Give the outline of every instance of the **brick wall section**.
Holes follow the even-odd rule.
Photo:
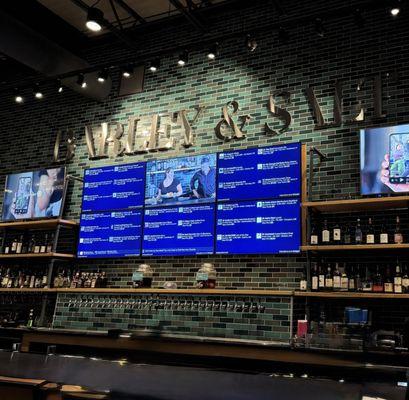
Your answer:
[[[47,166],[50,162],[56,129],[73,128],[78,138],[77,156],[68,165],[68,173],[82,176],[84,168],[112,163],[135,162],[155,158],[164,158],[191,153],[203,153],[297,141],[319,147],[330,158],[317,174],[314,189],[315,197],[328,198],[359,194],[359,144],[358,131],[361,126],[375,126],[407,122],[409,114],[408,90],[409,30],[405,13],[393,21],[384,8],[363,13],[366,23],[362,29],[355,26],[351,17],[341,17],[326,24],[327,35],[322,40],[313,33],[313,24],[291,27],[289,45],[279,45],[275,31],[259,35],[259,46],[253,55],[244,49],[242,36],[223,42],[220,56],[214,62],[207,62],[204,52],[193,52],[186,67],[180,69],[175,66],[177,54],[163,59],[161,69],[157,74],[146,73],[144,93],[121,98],[116,95],[119,71],[113,77],[113,89],[109,99],[98,104],[68,90],[61,97],[47,89],[45,99],[41,102],[30,100],[20,107],[1,94],[0,112],[1,186],[7,173]],[[164,113],[185,108],[191,109],[199,103],[207,108],[195,127],[196,143],[195,148],[106,160],[88,161],[84,135],[84,126],[108,121],[126,123],[130,115],[148,116],[156,112]],[[166,280],[176,280],[181,288],[193,285],[194,273],[200,263],[206,260],[215,262],[220,274],[218,285],[222,287],[271,288],[295,289],[306,259],[302,256],[244,256],[148,259],[155,271],[154,286],[159,286]],[[324,118],[331,118],[333,85],[335,79],[344,79],[345,119],[350,118],[356,105],[354,93],[358,78],[381,72],[384,79],[384,110],[388,116],[380,121],[372,121],[373,108],[370,96],[371,80],[366,81],[361,96],[367,109],[367,122],[345,124],[341,127],[316,130],[304,90],[309,85],[318,85],[315,90],[323,108]],[[247,9],[230,10],[220,17],[209,16],[206,22],[214,34],[277,22],[270,3],[257,1]],[[135,36],[141,54],[191,41],[200,36],[186,23],[164,24],[155,33]],[[214,128],[220,119],[222,105],[234,99],[240,102],[240,115],[250,114],[252,119],[246,128],[247,138],[238,142],[220,143],[214,136]],[[292,102],[287,107],[294,120],[289,132],[273,138],[264,135],[263,128],[265,121],[277,129],[281,124],[268,114],[267,103],[270,93],[281,89],[292,90]],[[106,268],[111,286],[125,286],[129,281],[133,269],[140,259],[85,262],[91,268]],[[120,60],[133,54],[114,41],[102,39],[84,55],[91,63]],[[315,10],[322,11],[327,5],[342,6],[341,0],[308,2],[303,5],[294,0],[289,0],[285,5],[290,16],[313,14]],[[73,183],[69,190],[66,213],[67,218],[78,218],[81,205],[81,184]],[[395,70],[400,74],[398,82],[388,79],[386,73]],[[63,305],[56,311],[62,313],[60,321],[67,321],[64,316],[68,311]]]

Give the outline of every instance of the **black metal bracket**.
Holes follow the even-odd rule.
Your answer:
[[[308,192],[308,200],[312,202],[312,191],[314,175],[314,155],[318,155],[319,159],[319,163],[318,163],[317,167],[320,167],[321,164],[326,161],[328,157],[317,148],[315,147],[310,147],[309,152],[309,171]]]

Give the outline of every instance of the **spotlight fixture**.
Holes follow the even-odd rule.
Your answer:
[[[246,48],[247,48],[249,52],[254,52],[256,49],[258,45],[257,41],[252,35],[248,34],[246,36]]]
[[[102,28],[102,21],[104,16],[102,11],[94,7],[90,7],[88,10],[87,14],[86,27],[90,30],[94,32],[99,32]]]
[[[160,60],[158,59],[156,59],[150,62],[150,66],[149,68],[151,72],[156,72],[160,67]]]
[[[87,82],[86,84],[84,73],[83,75],[82,73],[78,75],[77,82],[78,85],[82,87],[81,88],[85,89],[87,86]]]
[[[104,83],[108,78],[108,74],[107,70],[103,70],[99,72],[97,80],[99,81],[97,82]]]
[[[63,84],[62,86],[61,80],[58,79],[56,83],[57,92],[60,93],[62,93],[64,89]]]
[[[21,94],[19,90],[17,88],[13,91],[15,92],[14,95],[14,101],[17,103],[23,103],[24,101],[24,99]]]
[[[40,89],[39,84],[36,84],[33,91],[34,95],[36,99],[41,99],[43,98],[43,94],[41,90]]]
[[[208,52],[207,55],[208,59],[210,60],[214,60],[217,56],[219,52],[219,45],[217,42],[212,46],[210,47]]]
[[[177,63],[179,66],[183,66],[187,63],[188,59],[188,53],[189,52],[185,51],[181,54],[180,53]]]
[[[129,65],[129,66],[123,68],[122,72],[122,76],[126,78],[132,77],[130,76],[133,74],[133,70],[134,70],[133,66]]]
[[[364,25],[365,21],[363,17],[360,9],[355,9],[353,13],[353,19],[354,23],[357,27],[362,28]]]
[[[280,25],[278,32],[278,39],[281,44],[287,44],[289,40],[289,32],[282,27]]]
[[[391,6],[390,9],[390,14],[394,17],[398,16],[401,10],[400,5],[401,7],[401,2],[398,0],[394,1],[393,1]]]
[[[315,19],[314,28],[316,33],[319,37],[323,38],[325,35],[325,31],[322,19],[321,18],[317,18]]]

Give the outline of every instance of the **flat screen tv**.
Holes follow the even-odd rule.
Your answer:
[[[141,162],[137,163],[120,165],[114,165],[97,168],[87,169],[84,173],[84,179],[82,205],[82,212],[91,212],[137,208],[143,206],[145,182],[145,163]]]
[[[62,214],[65,197],[65,167],[59,167],[57,168],[47,168],[33,171],[11,174],[6,177],[6,182],[3,200],[2,217],[2,221],[27,220],[41,218],[58,218]]]
[[[361,195],[394,194],[409,192],[409,124],[404,124],[394,126],[362,129],[360,132],[360,161],[361,183]]]
[[[146,171],[145,206],[150,207],[156,207],[174,205],[182,205],[207,203],[215,201],[216,193],[216,163],[217,159],[216,154],[203,154],[205,155],[190,156],[168,159],[151,161],[147,163]]]

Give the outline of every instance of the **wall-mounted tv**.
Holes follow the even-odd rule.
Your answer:
[[[114,257],[139,256],[141,251],[142,219],[142,210],[132,210],[92,213],[82,213],[80,223],[80,236],[78,246],[78,257],[83,258],[99,258]]]
[[[409,192],[409,124],[394,126],[362,129],[360,132],[360,160],[361,182],[361,195],[385,194]]]
[[[11,174],[6,177],[6,182],[3,200],[2,217],[2,221],[20,220],[42,218],[58,218],[62,214],[65,197],[65,167],[59,167],[57,168],[47,168],[33,171]]]
[[[268,200],[233,202],[219,203],[217,207],[216,222],[216,254],[265,254],[298,253],[300,245],[300,204],[299,199],[278,199],[274,200]]]
[[[190,156],[168,159],[151,161],[147,163],[146,174],[145,205],[157,207],[157,206],[180,205],[205,203],[214,202],[216,195],[216,163],[217,159],[216,154],[206,154],[198,156]]]
[[[226,152],[218,154],[218,181],[217,198],[219,201],[230,200],[240,200],[287,197],[294,197],[300,195],[301,170],[300,161],[300,143],[293,143],[287,145],[264,147]]]
[[[94,168],[85,170],[84,177],[82,208],[82,212],[90,212],[125,209],[143,207],[145,180],[145,162],[131,164],[121,165],[115,165],[98,168]]]

